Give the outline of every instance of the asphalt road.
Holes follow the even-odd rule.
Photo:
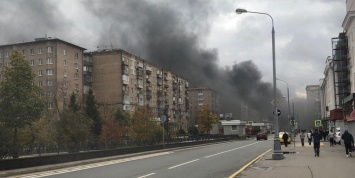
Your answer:
[[[138,178],[149,177],[160,178],[177,177],[181,178],[185,177],[204,178],[223,178],[228,177],[238,170],[250,161],[274,146],[272,139],[265,141],[258,141],[254,140],[236,141],[204,146],[172,151],[168,151],[140,156],[115,160],[61,169],[18,176],[15,177],[30,178],[38,177],[71,178],[96,178],[100,177],[111,178]]]

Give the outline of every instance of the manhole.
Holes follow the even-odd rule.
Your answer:
[[[265,171],[271,170],[274,168],[272,167],[252,167],[253,169]]]

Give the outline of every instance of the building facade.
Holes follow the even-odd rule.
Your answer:
[[[197,122],[198,114],[201,110],[203,105],[208,105],[213,113],[217,114],[219,117],[220,112],[219,97],[217,92],[209,88],[204,88],[200,87],[202,88],[192,88],[189,90],[190,110],[190,115],[189,126],[194,126],[198,125]]]
[[[172,132],[182,129],[187,131],[189,115],[189,104],[188,91],[189,85],[188,81],[184,78],[141,58],[120,49],[111,49],[109,50],[100,50],[92,52],[86,52],[84,55],[84,90],[91,88],[95,94],[95,98],[100,106],[101,112],[108,116],[113,114],[118,108],[124,111],[133,112],[136,107],[145,107],[149,109],[159,118],[163,115],[166,115],[168,119],[169,131]]]
[[[320,86],[318,85],[308,85],[306,86],[307,102],[307,108],[308,108],[307,112],[308,112],[312,119],[316,120],[321,118],[320,93]]]
[[[83,77],[82,68],[83,54],[84,48],[62,40],[55,38],[44,38],[36,38],[35,41],[4,45],[0,45],[0,73],[6,66],[10,66],[10,56],[13,51],[21,51],[24,57],[29,63],[36,77],[35,78],[34,84],[42,87],[42,93],[39,94],[46,97],[49,109],[56,112],[56,109],[66,107],[65,105],[69,103],[70,96],[73,92],[76,94],[78,99],[81,99],[83,91],[82,88],[83,84],[82,75]],[[4,77],[0,76],[0,81],[5,80]]]

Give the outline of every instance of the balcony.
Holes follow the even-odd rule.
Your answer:
[[[143,84],[136,84],[137,88],[142,89],[143,89]]]
[[[189,82],[186,81],[185,86],[187,88],[189,88]]]
[[[162,86],[163,83],[162,80],[158,80],[157,83],[158,86]]]
[[[151,78],[148,76],[146,76],[146,81],[147,83],[151,83]]]
[[[129,76],[127,75],[122,75],[122,81],[124,85],[128,85],[129,83]]]
[[[147,75],[151,75],[152,68],[150,66],[146,66],[146,73]]]
[[[169,84],[164,84],[165,89],[166,88],[169,88]]]
[[[138,62],[137,66],[135,67],[138,69],[143,69],[143,63],[142,62]]]
[[[122,60],[122,65],[128,66],[129,64],[128,59],[124,58]]]
[[[123,110],[126,111],[130,110],[131,106],[130,108],[130,105],[123,105]]]
[[[125,96],[129,96],[129,91],[127,90],[122,90],[122,94]]]
[[[157,74],[158,79],[159,78],[162,78],[162,74]]]

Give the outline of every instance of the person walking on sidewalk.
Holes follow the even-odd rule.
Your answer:
[[[352,153],[352,146],[354,146],[354,140],[352,134],[349,133],[348,130],[345,130],[341,137],[342,140],[343,138],[346,152],[346,157],[349,157],[349,155],[352,156],[351,151]]]
[[[312,139],[312,131],[310,130],[307,134],[308,141],[309,145],[311,145]]]
[[[282,135],[283,142],[284,140],[285,147],[287,147],[288,141],[289,136],[288,136],[287,132],[283,132],[285,133]]]
[[[317,129],[316,129],[314,133],[311,134],[312,138],[313,138],[313,142],[315,154],[315,158],[317,155],[319,158],[320,146],[320,142],[322,138],[322,135],[319,133]]]
[[[334,144],[334,139],[335,135],[331,130],[328,135],[330,143],[330,146],[333,146]]]
[[[303,147],[304,145],[304,141],[305,135],[303,130],[300,135],[301,143]]]

